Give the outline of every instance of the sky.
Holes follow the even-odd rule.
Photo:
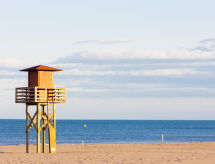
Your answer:
[[[0,101],[1,105],[0,112],[0,118],[25,119],[25,104],[15,104],[15,87],[27,87],[27,74],[18,70],[37,65],[45,65],[62,69],[65,71],[55,73],[55,87],[67,87],[68,96],[66,104],[57,104],[57,119],[105,119],[174,120],[213,120],[215,116],[215,17],[215,1],[211,0],[164,0],[160,1],[154,0],[147,1],[143,0],[81,0],[77,1],[71,0],[50,0],[42,1],[12,0],[6,1],[0,0]]]

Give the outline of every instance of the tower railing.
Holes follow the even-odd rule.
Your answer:
[[[35,87],[19,87],[21,88],[16,88],[15,95],[15,102],[18,103],[48,103],[46,102],[55,103],[62,103],[66,102],[66,88],[56,87],[51,88]]]

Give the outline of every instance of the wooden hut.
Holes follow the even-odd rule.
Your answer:
[[[20,87],[16,89],[15,99],[16,103],[26,103],[26,152],[29,153],[29,131],[33,126],[36,130],[37,134],[37,153],[41,152],[40,151],[40,133],[42,133],[42,152],[45,153],[45,133],[48,128],[49,135],[49,153],[56,153],[56,121],[55,117],[56,107],[56,103],[62,103],[66,102],[66,88],[54,87],[54,72],[63,70],[41,65],[36,66],[21,70],[19,71],[24,71],[28,72],[28,87]],[[37,106],[33,115],[29,112],[29,105]]]

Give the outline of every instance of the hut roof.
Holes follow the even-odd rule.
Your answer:
[[[21,71],[63,71],[60,69],[55,68],[42,65],[38,65],[33,67],[32,67],[20,70]]]

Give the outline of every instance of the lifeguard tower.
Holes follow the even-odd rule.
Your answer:
[[[15,101],[17,103],[26,103],[26,153],[30,152],[29,151],[29,130],[33,127],[35,128],[37,135],[37,153],[40,153],[40,135],[42,132],[42,152],[45,153],[45,133],[48,128],[49,142],[49,153],[56,153],[56,122],[55,117],[56,107],[56,103],[62,103],[66,102],[66,88],[62,88],[54,87],[54,71],[63,71],[55,68],[39,65],[33,67],[21,70],[19,71],[24,71],[28,72],[28,87],[16,88]],[[36,106],[35,112],[32,116],[29,111],[29,106]]]

